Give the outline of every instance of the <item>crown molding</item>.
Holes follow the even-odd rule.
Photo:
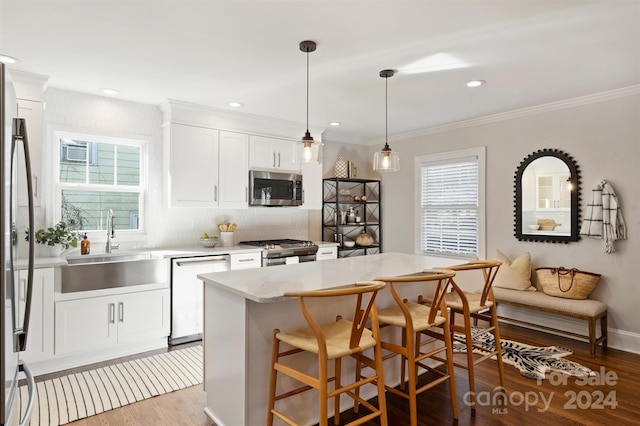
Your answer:
[[[439,133],[502,121],[522,117],[559,110],[606,101],[629,96],[640,95],[640,85],[634,85],[623,88],[613,90],[550,103],[515,110],[452,123],[433,127],[411,132],[393,135],[388,138],[389,141],[399,141]],[[374,141],[370,141],[370,145],[378,143],[378,138]]]
[[[305,125],[297,122],[275,119],[263,116],[227,110],[171,99],[167,99],[160,104],[159,108],[163,112],[165,125],[169,122],[195,126],[208,127],[216,129],[250,133],[250,134],[299,140],[304,133]],[[314,126],[309,126],[309,130],[318,142],[322,141],[325,129]]]

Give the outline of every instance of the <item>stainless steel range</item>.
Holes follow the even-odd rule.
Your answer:
[[[262,267],[297,263],[315,261],[318,248],[316,244],[311,241],[298,240],[292,239],[276,239],[272,240],[243,241],[238,244],[262,248]]]

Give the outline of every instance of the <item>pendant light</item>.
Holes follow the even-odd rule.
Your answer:
[[[381,151],[374,152],[373,170],[378,172],[389,171],[394,172],[400,170],[398,153],[391,150],[388,144],[388,114],[387,110],[388,102],[388,78],[392,77],[397,71],[390,69],[380,71],[379,76],[385,79],[385,144]]]
[[[309,131],[309,53],[316,51],[316,43],[312,41],[302,41],[299,45],[300,51],[307,53],[307,65],[306,86],[307,90],[306,97],[306,120],[307,128],[304,137],[302,138],[299,150],[300,152],[299,157],[301,162],[308,163],[321,163],[322,155],[321,151],[322,147],[322,143],[314,143],[314,140]]]

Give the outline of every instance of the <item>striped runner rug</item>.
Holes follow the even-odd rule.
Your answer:
[[[68,375],[36,383],[37,394],[32,413],[30,426],[58,426],[149,398],[202,383],[203,372],[202,345],[190,347],[147,357],[110,365],[92,370]],[[27,385],[20,387],[20,405],[25,411],[28,400]]]

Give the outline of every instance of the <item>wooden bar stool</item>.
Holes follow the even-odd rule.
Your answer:
[[[386,286],[382,281],[359,282],[352,286],[326,290],[293,292],[286,293],[285,296],[298,297],[302,313],[310,328],[284,333],[275,328],[273,335],[272,365],[269,394],[268,426],[273,426],[274,415],[290,425],[298,425],[290,416],[275,408],[275,402],[311,389],[316,389],[319,393],[319,425],[324,426],[328,425],[328,399],[334,397],[334,423],[339,425],[340,411],[340,395],[345,394],[353,398],[355,402],[368,408],[372,412],[353,421],[349,425],[361,424],[379,416],[381,425],[387,425],[386,404],[382,365],[382,359],[375,299],[378,291]],[[320,324],[315,320],[305,300],[313,298],[334,298],[350,296],[355,300],[355,308],[352,321],[338,316],[335,322]],[[364,364],[372,368],[375,373],[367,377],[361,377],[353,383],[342,385],[341,380],[342,358],[347,356],[355,358],[358,365]],[[318,371],[317,377],[308,374],[282,362],[284,358],[302,352],[317,353]],[[276,396],[276,386],[278,373],[284,374],[300,382],[304,385]],[[359,397],[358,389],[366,384],[377,385],[378,408]],[[329,360],[334,360],[334,376],[329,378],[328,367]],[[280,352],[281,342],[294,348]],[[364,355],[364,350],[373,349],[373,359]],[[334,381],[333,392],[328,390],[329,381]],[[365,327],[370,318],[370,328]],[[322,313],[315,312],[316,316]]]
[[[447,267],[457,273],[456,279],[460,280],[467,271],[475,271],[482,272],[483,285],[481,294],[463,291],[453,278],[449,279],[453,291],[445,296],[446,302],[450,310],[450,322],[454,340],[464,344],[466,348],[466,363],[454,361],[455,366],[467,369],[468,374],[471,408],[475,409],[476,404],[475,393],[474,366],[479,363],[488,359],[495,355],[497,360],[500,385],[504,389],[504,374],[496,305],[492,289],[492,285],[497,272],[501,264],[499,260],[479,260],[460,265]],[[474,344],[472,340],[490,332],[494,336],[495,345],[494,349],[490,350],[478,344]],[[461,313],[463,318],[463,324],[455,324],[456,313]],[[482,320],[482,325],[477,321]],[[480,353],[474,354],[474,350]],[[455,335],[456,332],[461,334]]]
[[[454,420],[458,418],[452,347],[452,340],[444,297],[447,291],[450,279],[455,276],[455,272],[448,270],[429,270],[422,273],[404,276],[376,278],[387,283],[396,304],[379,310],[378,315],[380,327],[391,326],[400,327],[402,334],[402,344],[382,340],[382,349],[401,355],[401,390],[386,385],[386,390],[409,400],[411,425],[417,426],[417,395],[442,383],[449,382],[452,411]],[[419,366],[436,375],[435,379],[419,387],[417,383]],[[432,293],[430,306],[415,302],[411,302],[400,297],[409,295],[417,301],[424,293]],[[442,353],[446,354],[446,372],[425,362],[430,358],[442,362]],[[431,337],[426,343],[436,342],[435,346],[430,344],[424,353],[420,340],[421,334]],[[405,361],[408,367],[408,378],[405,377]],[[408,380],[408,390],[403,390]]]

